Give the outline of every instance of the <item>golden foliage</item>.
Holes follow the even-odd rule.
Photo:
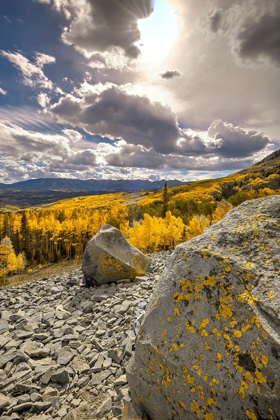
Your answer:
[[[204,229],[220,220],[232,208],[246,200],[279,193],[280,179],[280,154],[272,159],[268,159],[255,165],[247,170],[243,170],[224,178],[200,181],[185,185],[168,188],[168,198],[165,203],[166,208],[163,213],[164,196],[162,191],[144,191],[133,193],[118,193],[71,198],[24,211],[10,207],[0,211],[0,237],[2,241],[0,247],[0,278],[11,272],[22,271],[26,264],[25,253],[30,269],[37,263],[42,267],[47,263],[66,258],[81,258],[87,242],[100,228],[103,224],[108,223],[120,229],[132,244],[145,252],[154,252],[164,249],[172,249],[178,244],[202,233]]]

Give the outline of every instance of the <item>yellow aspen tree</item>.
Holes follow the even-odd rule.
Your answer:
[[[4,278],[5,280],[5,276],[9,273],[13,262],[13,258],[9,259],[10,254],[14,253],[14,252],[11,240],[6,236],[1,242],[0,245],[0,277]]]
[[[129,221],[127,220],[123,222],[120,225],[120,230],[124,236],[125,237],[127,238],[128,237],[129,229]]]
[[[180,217],[176,217],[172,215],[170,211],[168,211],[164,220],[165,227],[166,243],[167,246],[172,248],[173,249],[175,248],[176,244],[178,244],[181,240],[185,225]]]
[[[222,200],[222,201],[218,203],[217,207],[212,216],[212,219],[211,224],[214,224],[221,220],[226,213],[232,209],[233,209],[233,205],[225,200]]]
[[[21,252],[17,257],[17,268],[18,272],[21,272],[22,273],[26,265],[26,260],[23,254]]]
[[[12,273],[17,271],[18,267],[17,266],[17,258],[13,249],[12,249],[8,255],[7,260],[7,265],[8,273]]]
[[[139,222],[135,223],[134,223],[133,227],[129,228],[128,235],[128,240],[132,245],[141,250],[143,251],[147,248],[142,248],[141,231],[141,226]]]
[[[187,240],[197,236],[201,234],[206,228],[210,226],[210,222],[209,218],[203,215],[195,215],[190,221],[188,226],[187,227]]]

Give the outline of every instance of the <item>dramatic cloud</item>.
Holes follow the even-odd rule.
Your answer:
[[[278,0],[271,0],[264,2],[261,0],[248,0],[248,1],[225,3],[223,5],[223,9],[216,10],[209,18],[210,30],[215,33],[218,32],[221,37],[226,36],[230,40],[231,49],[239,64],[243,64],[247,66],[255,66],[258,64],[269,64],[280,67],[280,5]],[[211,5],[212,7],[221,5],[222,4],[219,0],[215,0]]]
[[[148,17],[152,12],[152,0],[121,0],[80,0],[76,2],[69,0],[55,0],[54,4],[56,8],[62,10],[71,21],[69,27],[65,28],[61,38],[67,44],[72,46],[87,57],[98,52],[103,53],[107,51],[113,51],[116,49],[121,48],[126,56],[130,58],[137,58],[141,51],[137,45],[141,37],[137,22],[141,19]]]
[[[239,127],[235,127],[231,124],[226,123],[219,120],[214,121],[208,129],[208,136],[215,140],[215,153],[227,158],[238,157],[242,158],[245,157],[250,156],[254,153],[263,149],[270,143],[270,139],[262,133],[259,133],[253,130],[246,131]]]
[[[57,117],[59,123],[66,124],[81,128],[92,135],[99,135],[113,140],[124,140],[129,145],[143,146],[150,154],[152,150],[160,154],[172,154],[194,156],[213,154],[235,158],[250,156],[257,151],[264,149],[271,140],[266,136],[253,130],[246,131],[239,127],[235,127],[231,124],[224,123],[220,120],[215,121],[208,130],[208,137],[202,137],[194,131],[180,128],[176,116],[169,107],[165,106],[158,102],[152,102],[148,98],[130,93],[129,86],[118,86],[110,83],[93,85],[84,82],[79,89],[75,89],[76,97],[72,94],[62,98],[55,104],[50,107],[51,112]],[[131,160],[133,151],[124,148],[124,160],[118,159],[119,165],[123,167],[126,158]],[[137,149],[137,155],[144,153],[144,149]]]
[[[125,86],[119,86],[111,84],[104,85],[100,84],[95,86],[84,83],[76,93],[81,95],[82,99],[69,95],[60,99],[58,103],[54,104],[50,108],[52,112],[58,119],[60,123],[70,124],[74,127],[79,127],[93,135],[99,135],[113,140],[118,139],[122,139],[131,144],[138,145],[142,145],[147,148],[152,148],[158,152],[163,153],[168,153],[176,150],[176,142],[181,136],[176,117],[169,107],[164,106],[158,102],[151,102],[148,98],[128,93]]]
[[[54,57],[39,53],[35,53],[35,63],[31,63],[28,59],[19,53],[13,53],[0,50],[0,54],[9,60],[17,69],[21,71],[23,78],[23,83],[31,87],[35,87],[36,86],[47,89],[53,89],[53,83],[47,78],[42,70],[45,64],[55,63],[55,59]]]
[[[106,161],[109,166],[123,167],[127,167],[148,168],[154,169],[163,168],[165,161],[165,157],[162,155],[152,150],[148,150],[141,146],[130,145],[123,141],[119,141],[114,148],[114,152],[109,154],[105,157]]]
[[[280,55],[280,0],[213,0],[209,1],[185,0],[41,0],[33,0],[23,25],[19,23],[15,14],[3,3],[3,16],[7,15],[13,22],[13,29],[5,47],[0,53],[3,66],[0,86],[0,142],[0,177],[9,179],[48,176],[88,178],[158,178],[163,176],[193,179],[197,177],[217,176],[249,166],[258,156],[267,154],[279,145],[280,124],[279,119],[280,95],[279,73]],[[24,48],[21,39],[33,39],[27,50],[15,50],[15,45]],[[34,25],[47,9],[46,18],[40,21],[41,32]],[[174,40],[168,46],[166,41],[174,33]],[[151,14],[153,5],[155,9],[150,19],[139,21]],[[53,51],[50,56],[36,51]],[[4,27],[9,24],[2,19]],[[32,88],[27,90],[22,83]]]
[[[35,170],[42,171],[42,168],[48,168],[48,171],[53,171],[59,173],[70,171],[85,170],[96,165],[96,154],[92,149],[78,150],[74,150],[75,145],[82,139],[82,135],[74,130],[63,130],[63,135],[59,134],[49,134],[25,130],[13,124],[9,124],[0,123],[0,141],[2,146],[0,156],[0,165],[5,167],[9,174],[9,168],[16,168],[21,173],[20,177],[34,172]]]
[[[183,76],[182,75],[182,73],[177,69],[173,69],[175,70],[168,70],[163,73],[160,74],[160,76],[164,79],[171,79],[179,77]]]
[[[277,15],[267,13],[262,16],[252,24],[251,20],[247,21],[238,35],[237,40],[236,52],[241,59],[263,61],[269,61],[273,64],[278,67],[280,66],[280,9]]]

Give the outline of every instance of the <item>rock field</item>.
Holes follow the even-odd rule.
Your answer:
[[[150,255],[152,263],[146,277],[138,278],[134,281],[124,280],[98,287],[86,288],[82,286],[82,272],[78,270],[62,275],[55,275],[30,284],[26,283],[20,286],[0,289],[0,420],[26,419],[39,420],[68,420],[121,419],[124,404],[126,410],[130,410],[130,399],[126,376],[126,366],[134,351],[135,337],[139,330],[151,292],[168,260],[171,252],[162,252]]]

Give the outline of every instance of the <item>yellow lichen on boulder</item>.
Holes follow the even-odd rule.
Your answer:
[[[102,226],[96,234],[88,243],[85,250],[82,266],[86,286],[98,285],[113,282],[122,279],[133,279],[137,276],[144,276],[150,264],[150,259],[136,248],[129,244],[120,231],[116,228],[107,224]]]
[[[157,286],[149,303],[140,334],[136,343],[135,355],[128,369],[127,375],[132,397],[139,414],[146,413],[150,420],[209,419],[215,420],[280,419],[280,304],[279,274],[280,270],[279,252],[280,226],[280,196],[273,196],[244,203],[227,214],[222,221],[208,229],[200,236],[177,247]]]

